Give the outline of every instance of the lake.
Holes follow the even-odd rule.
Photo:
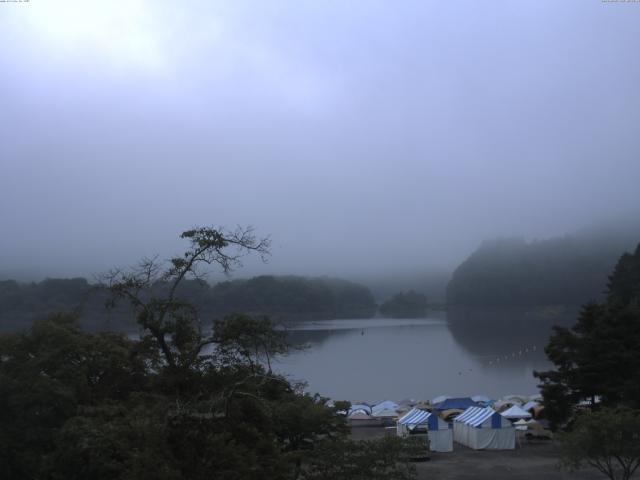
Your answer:
[[[292,380],[304,380],[308,382],[308,391],[335,399],[373,402],[385,399],[400,400],[404,398],[429,399],[439,395],[461,396],[484,394],[494,398],[510,394],[536,394],[538,381],[533,376],[533,370],[544,370],[552,367],[543,352],[553,324],[572,325],[575,313],[554,314],[552,318],[518,309],[494,310],[458,309],[430,314],[424,319],[370,319],[311,321],[292,324],[289,328],[291,342],[296,345],[308,345],[306,350],[298,351],[278,360],[275,369]]]

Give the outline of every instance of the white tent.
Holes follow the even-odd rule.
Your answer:
[[[528,428],[528,424],[526,420],[522,419],[519,420],[513,423],[517,431],[526,431]]]
[[[397,435],[403,437],[426,430],[431,451],[444,452],[449,452],[453,451],[453,437],[451,425],[443,420],[437,415],[426,411],[413,409],[398,420],[397,427]]]
[[[530,401],[523,405],[522,409],[527,411],[531,410],[531,409],[539,406],[540,405],[538,402],[534,401]]]
[[[515,449],[515,429],[509,420],[504,417],[491,408],[470,407],[453,420],[453,435],[456,442],[474,449]]]
[[[366,404],[352,404],[349,410],[348,414],[350,415],[353,413],[360,411],[364,412],[369,415],[373,412],[370,406]]]
[[[500,400],[504,402],[509,402],[509,403],[521,405],[529,401],[529,397],[528,396],[509,394],[511,395],[506,395],[501,398]]]
[[[388,408],[384,408],[386,409],[378,410],[374,410],[371,416],[377,418],[397,418],[399,415],[396,409]]]
[[[506,410],[500,413],[504,417],[511,420],[520,419],[529,419],[533,416],[529,412],[520,407],[514,404],[513,406]]]
[[[474,402],[479,403],[489,404],[492,400],[488,397],[484,395],[475,395],[470,397]]]
[[[390,416],[388,413],[392,410],[394,415],[390,415],[393,416],[397,416],[395,411],[399,406],[397,403],[390,400],[386,400],[377,404],[372,407],[371,415],[375,417],[382,416]],[[379,415],[384,412],[388,415]]]

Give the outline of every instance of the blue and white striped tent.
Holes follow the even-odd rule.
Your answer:
[[[408,412],[397,421],[397,435],[404,437],[408,436],[417,429],[426,428],[430,446],[430,450],[441,452],[449,452],[453,450],[453,437],[451,425],[435,414],[414,408]]]
[[[474,407],[470,407],[454,419],[453,424],[453,437],[456,442],[474,449],[515,449],[515,429],[510,421],[491,408]]]

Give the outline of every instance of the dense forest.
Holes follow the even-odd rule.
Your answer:
[[[320,318],[325,319],[350,318],[366,318],[374,315],[377,307],[371,292],[364,286],[343,280],[330,278],[318,278],[261,276],[249,279],[223,282],[212,285],[200,280],[186,280],[180,284],[179,291],[180,296],[197,307],[204,317],[218,317],[235,312],[246,312],[259,315],[264,314],[286,319]],[[131,317],[126,307],[121,305],[109,312],[105,311],[106,291],[100,284],[91,285],[85,278],[68,279],[48,279],[38,283],[19,283],[12,280],[0,281],[0,329],[25,328],[36,319],[55,312],[65,311],[80,314],[82,326],[91,329],[126,329]],[[157,293],[161,293],[170,287],[166,283],[158,282],[152,287]]]
[[[455,270],[447,288],[447,301],[449,305],[472,306],[528,306],[551,305],[580,305],[586,302],[601,299],[604,293],[608,275],[618,259],[621,252],[633,247],[640,237],[637,231],[630,229],[623,232],[585,232],[552,239],[529,242],[519,238],[499,239],[485,242]]]
[[[240,280],[219,283],[212,287],[208,298],[210,309],[219,315],[238,311],[299,318],[305,316],[325,319],[348,318],[369,318],[375,314],[377,306],[373,296],[367,287],[349,281],[324,277],[320,278],[307,278],[292,276],[277,277],[271,276],[261,276],[246,280]]]
[[[407,292],[400,292],[381,304],[379,309],[382,315],[386,317],[405,318],[425,318],[428,305],[426,296],[411,290]]]

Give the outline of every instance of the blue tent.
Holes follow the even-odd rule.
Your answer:
[[[475,402],[469,397],[463,397],[461,398],[450,398],[442,402],[435,405],[436,410],[442,411],[452,409],[458,409],[465,410],[470,407],[475,406],[479,406],[479,404]]]

